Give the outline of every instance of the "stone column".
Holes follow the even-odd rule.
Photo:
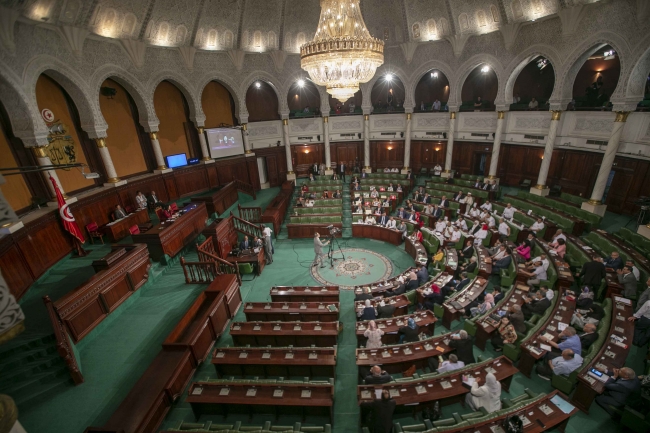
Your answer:
[[[545,147],[542,161],[536,186],[530,188],[530,193],[542,196],[548,196],[549,192],[549,188],[546,186],[546,182],[554,148],[554,145],[561,116],[561,110],[551,111],[552,117]]]
[[[244,145],[245,153],[246,156],[253,156],[254,154],[251,149],[250,141],[249,141],[247,129],[247,123],[243,123],[242,126],[242,132]]]
[[[50,182],[50,177],[54,178],[59,187],[64,199],[68,200],[68,196],[66,195],[64,190],[55,170],[51,169],[52,170],[43,171],[42,173],[45,179],[46,184],[50,191],[52,197],[56,197],[55,191],[51,181]],[[39,166],[52,166],[52,163],[44,147],[32,147],[32,151],[36,159]],[[50,202],[55,206],[59,206],[58,205],[55,200],[54,202]],[[76,198],[73,198],[73,201],[76,201]]]
[[[285,147],[286,160],[287,164],[287,180],[296,180],[296,176],[293,170],[292,160],[291,153],[291,148],[289,134],[288,119],[282,119],[283,127],[283,135]]]
[[[369,173],[373,172],[370,166],[370,135],[369,120],[369,116],[367,113],[364,117],[364,172]]]
[[[441,177],[448,178],[452,176],[451,170],[453,153],[454,138],[455,128],[456,112],[451,111],[450,114],[449,129],[447,141],[446,154],[444,173],[441,173]]]
[[[202,157],[201,161],[205,163],[210,163],[215,161],[210,157],[210,155],[204,131],[204,127],[198,127],[197,129],[199,138],[202,155]]]
[[[504,124],[505,115],[506,111],[498,111],[497,126],[494,139],[493,147],[490,164],[489,170],[488,179],[492,180],[496,180],[498,184],[498,179],[496,176],[497,173],[499,156],[500,152],[501,140]]]
[[[582,203],[581,208],[604,217],[606,205],[602,203],[603,196],[613,163],[620,144],[620,140],[629,112],[617,112],[613,129],[608,142],[600,167],[591,196],[590,200]]]
[[[104,186],[119,186],[127,183],[126,181],[120,180],[117,174],[108,149],[106,143],[106,138],[104,137],[94,138],[100,153],[108,178]]]
[[[159,173],[167,171],[172,171],[166,167],[165,163],[156,132],[150,132],[149,134],[153,149],[156,160],[157,168],[154,172]]]
[[[411,123],[412,113],[406,113],[406,128],[405,137],[404,160],[404,167],[401,172],[403,174],[407,174],[410,167],[411,151]]]
[[[326,115],[323,119],[324,140],[325,162],[325,174],[329,176],[333,174],[333,171],[331,167],[331,154],[329,132],[329,119]]]

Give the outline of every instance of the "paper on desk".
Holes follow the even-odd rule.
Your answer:
[[[567,328],[568,326],[568,324],[561,322],[558,323],[558,328],[560,332],[561,332]]]
[[[575,407],[565,400],[558,395],[557,394],[553,397],[552,397],[550,401],[556,405],[560,410],[566,414],[568,414],[572,412],[575,408]]]
[[[382,388],[377,388],[376,387],[375,392],[376,399],[381,399],[382,395]]]
[[[466,384],[471,387],[476,381],[477,380],[473,377],[467,377],[467,380],[463,379],[463,383]]]
[[[548,345],[544,344],[540,344],[540,348],[547,351],[551,351],[552,349],[552,347]]]

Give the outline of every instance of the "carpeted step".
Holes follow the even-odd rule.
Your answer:
[[[39,358],[32,361],[21,360],[13,365],[8,366],[4,364],[0,367],[0,389],[3,389],[8,386],[28,379],[35,374],[46,372],[52,368],[56,368],[64,366],[64,361],[56,351],[53,353],[46,357]]]
[[[16,400],[18,396],[25,396],[39,390],[41,386],[54,381],[60,382],[59,378],[67,376],[68,379],[71,379],[67,368],[64,364],[56,368],[49,371],[33,374],[27,379],[19,381],[3,388],[3,393],[10,395]]]
[[[54,334],[46,334],[30,333],[24,332],[15,338],[0,346],[0,360],[4,360],[8,356],[16,352],[27,351],[45,345],[50,345],[54,343],[55,339]]]
[[[24,387],[17,390],[8,392],[15,402],[19,409],[34,405],[37,402],[45,398],[49,399],[53,396],[61,392],[63,389],[73,387],[74,384],[66,367],[55,374],[42,378],[40,383],[32,384],[34,386]]]
[[[29,350],[15,352],[7,356],[0,357],[0,376],[11,369],[19,367],[21,364],[38,361],[40,359],[45,359],[57,353],[56,347],[53,345],[33,348]]]

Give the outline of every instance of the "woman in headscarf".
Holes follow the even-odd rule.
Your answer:
[[[368,324],[368,329],[364,333],[364,335],[367,339],[365,348],[370,349],[380,348],[382,345],[381,337],[385,333],[380,329],[378,328],[375,321],[371,320]]]
[[[473,317],[478,315],[482,315],[490,309],[494,307],[494,297],[491,293],[485,294],[484,302],[475,307],[470,308],[470,316]]]
[[[441,290],[439,286],[435,284],[431,284],[431,286],[423,291],[423,308],[433,311],[434,309],[434,304],[438,304],[440,305],[445,301],[442,295]]]
[[[419,341],[419,327],[413,318],[409,318],[407,322],[407,326],[401,327],[398,332],[399,338],[399,344],[404,343],[415,342]]]
[[[479,386],[480,378],[476,378],[476,380],[473,384],[470,391],[466,397],[466,403],[475,411],[482,407],[486,409],[488,413],[492,413],[501,409],[501,385],[492,373],[488,373],[486,376],[484,385]]]
[[[588,309],[592,306],[594,299],[594,292],[590,290],[590,288],[585,286],[576,301],[576,309]]]
[[[366,299],[365,302],[364,307],[360,308],[357,312],[357,316],[360,318],[358,319],[364,321],[371,320],[376,320],[376,311],[369,299]]]
[[[518,263],[523,263],[529,261],[530,257],[531,245],[527,238],[519,246],[515,248],[516,255],[516,259]]]

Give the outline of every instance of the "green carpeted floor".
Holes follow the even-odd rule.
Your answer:
[[[98,331],[79,345],[82,367],[87,382],[80,386],[68,386],[25,407],[20,408],[19,419],[28,432],[82,432],[88,426],[102,426],[117,407],[160,349],[161,343],[205,285],[185,285],[181,266],[176,263],[167,268],[158,265],[154,267],[154,282],[145,286],[105,322]],[[334,431],[347,433],[358,432],[359,416],[356,394],[358,376],[355,361],[356,340],[354,330],[353,293],[345,290],[341,296],[341,320],[344,326],[339,341],[335,386]],[[27,334],[51,333],[41,298],[45,293],[56,299],[87,279],[93,273],[89,263],[107,253],[108,246],[93,246],[90,256],[80,259],[65,259],[56,265],[33,286],[21,302],[26,314]],[[266,267],[262,275],[244,283],[241,289],[244,301],[269,301],[269,287],[276,285],[317,285],[309,270],[313,255],[312,240],[276,240],[274,263]],[[372,240],[347,238],[341,240],[341,248],[364,248],[384,256],[391,262],[393,275],[413,264],[403,248]],[[617,426],[594,404],[589,415],[580,412],[573,417],[567,429],[568,433],[591,431],[617,431]],[[538,392],[551,392],[550,382],[517,374],[513,379],[509,396],[520,395],[526,387]],[[175,426],[181,421],[195,421],[189,405],[181,398],[166,417],[163,427]],[[242,205],[264,207],[277,194],[278,188],[259,192],[256,200],[240,195]],[[645,352],[633,346],[627,364],[640,373]],[[607,214],[602,227],[613,231],[625,224],[628,218]],[[194,380],[216,377],[214,367],[207,361],[197,369]],[[469,410],[458,405],[442,407],[443,417],[449,417],[454,412],[465,413]],[[229,335],[224,335],[216,344],[220,346],[233,344]],[[409,417],[395,418],[404,425],[421,422]],[[307,424],[321,424],[328,421],[323,419],[309,419]],[[440,325],[436,327],[436,334],[448,331]],[[279,419],[279,424],[292,423],[293,419]],[[453,329],[461,329],[462,322],[453,322]],[[259,425],[264,419],[256,418],[249,422]],[[497,356],[488,344],[487,355]],[[235,320],[245,320],[241,310]],[[190,250],[185,257],[194,258],[195,254]],[[475,347],[476,355],[482,352]]]

